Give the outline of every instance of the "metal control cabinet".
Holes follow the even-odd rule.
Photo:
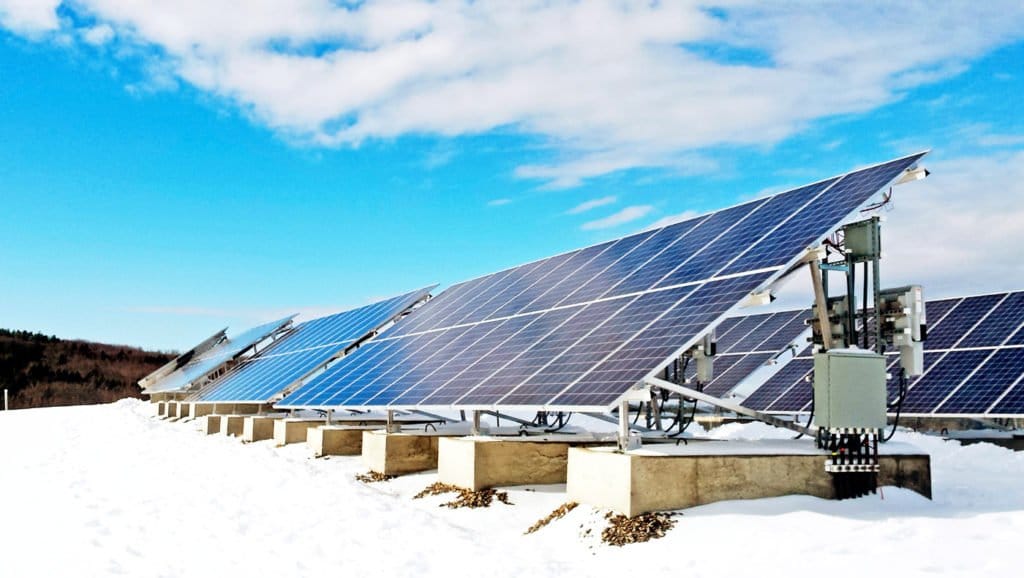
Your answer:
[[[814,359],[814,389],[815,425],[830,430],[839,428],[882,429],[886,426],[886,378],[884,357],[866,350],[833,349],[823,353],[816,353]]]

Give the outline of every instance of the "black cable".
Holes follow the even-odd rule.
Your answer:
[[[881,440],[884,442],[888,442],[894,435],[898,425],[902,406],[906,393],[906,387],[907,383],[905,371],[901,369],[900,371],[899,386],[899,396],[897,400],[895,418],[890,433]]]
[[[808,429],[813,421],[815,409],[815,401],[812,395],[810,412],[807,423]],[[800,439],[804,436],[804,432],[799,432],[798,435],[793,438],[795,440]]]
[[[558,412],[558,423],[557,427],[548,428],[543,431],[546,433],[553,433],[559,431],[565,427],[569,422],[572,416],[572,411],[565,415],[564,416],[562,412]]]

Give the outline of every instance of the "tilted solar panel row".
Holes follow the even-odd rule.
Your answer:
[[[300,323],[258,355],[248,360],[190,397],[188,401],[232,403],[266,403],[342,354],[349,348],[375,333],[428,297],[433,287],[428,287],[356,309]]]
[[[226,365],[276,332],[282,330],[290,323],[294,316],[290,316],[285,318],[249,329],[232,338],[225,340],[194,358],[177,370],[144,389],[144,393],[150,394],[187,391],[193,384],[198,383],[212,373]]]
[[[807,248],[815,246],[922,157],[920,153],[674,224],[531,263],[455,285],[408,317],[392,331],[339,362],[282,400],[276,407],[367,408],[508,407],[603,410],[611,406],[631,388],[651,376],[718,323],[752,293],[766,288],[800,259]]]

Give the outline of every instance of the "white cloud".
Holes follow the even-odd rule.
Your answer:
[[[104,45],[113,39],[114,35],[114,31],[112,27],[106,24],[103,24],[87,29],[83,34],[84,41],[91,45],[98,46]]]
[[[983,146],[998,147],[1009,146],[1014,147],[1024,145],[1024,135],[1014,135],[988,134],[978,138],[978,144]]]
[[[695,211],[690,210],[662,217],[649,225],[645,230],[657,229],[693,218],[701,214]]]
[[[590,200],[583,202],[568,210],[565,214],[574,215],[589,211],[593,209],[615,203],[618,199],[614,196],[606,196],[599,198]]]
[[[44,33],[59,29],[59,22],[55,9],[61,4],[61,0],[0,0],[0,25],[17,33],[32,37]]]
[[[603,218],[587,222],[580,226],[582,230],[595,230],[609,228],[621,225],[645,217],[654,207],[647,205],[636,205],[627,207],[613,214]]]
[[[488,201],[487,205],[494,207],[499,206],[503,206],[511,203],[513,199],[505,198],[499,198]]]
[[[287,137],[330,146],[415,134],[450,136],[481,133],[500,128],[540,138],[551,147],[555,160],[518,168],[516,175],[545,180],[553,187],[573,186],[588,177],[636,167],[684,167],[695,151],[712,145],[771,145],[823,117],[867,111],[899,98],[905,90],[961,72],[968,61],[1024,35],[1024,8],[1018,1],[903,2],[896,8],[883,4],[831,2],[761,3],[743,0],[728,2],[715,14],[692,3],[530,1],[526,2],[383,0],[341,4],[327,0],[251,0],[242,11],[234,0],[75,0],[64,5],[87,21],[112,27],[118,42],[145,47],[181,80],[228,100]],[[58,27],[56,0],[0,0],[3,25],[22,33]],[[720,61],[707,46],[756,55],[752,64]]]

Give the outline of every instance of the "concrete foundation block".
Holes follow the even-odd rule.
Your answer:
[[[220,432],[227,436],[242,436],[243,431],[245,416],[239,415],[222,415],[221,418]]]
[[[166,417],[166,413],[167,409],[165,401],[158,401],[157,404],[157,417]]]
[[[207,435],[218,434],[221,430],[221,415],[207,415],[202,421],[203,426],[202,431]]]
[[[267,416],[255,416],[245,416],[243,421],[242,442],[254,442],[272,439],[274,436],[274,423],[281,417]]]
[[[473,490],[504,486],[534,484],[557,484],[566,482],[568,454],[572,442],[560,440],[547,440],[523,438],[465,437],[465,438],[440,438],[438,449],[438,479],[442,482]]]
[[[379,426],[321,425],[308,430],[306,441],[316,457],[321,457],[331,455],[362,455],[363,432],[379,429]]]
[[[318,419],[290,418],[281,419],[275,420],[273,426],[273,438],[277,446],[282,446],[293,443],[304,442],[307,440],[307,430],[324,424],[326,420]]]
[[[174,419],[179,417],[179,402],[175,401],[167,401],[166,404],[167,411],[165,416],[170,419]]]
[[[189,402],[178,402],[178,407],[177,411],[179,420],[185,419],[189,418],[192,410],[193,403]]]
[[[611,448],[570,448],[568,454],[567,499],[633,516],[652,511],[681,509],[724,500],[747,499],[803,494],[829,499],[835,498],[831,476],[823,470],[827,454],[815,451],[786,452],[785,444],[769,444],[763,452],[736,453],[724,445],[720,454],[715,452],[716,446],[730,442],[690,443],[690,450],[677,448],[663,453],[656,449],[644,449],[622,454]],[[879,484],[905,487],[931,498],[930,457],[914,450],[903,453],[890,453],[880,456]]]
[[[388,433],[382,430],[364,432],[362,440],[362,460],[371,471],[387,475],[398,475],[435,469],[438,464],[438,445],[440,437],[453,437],[427,434],[407,433]]]
[[[214,405],[205,403],[192,402],[189,405],[188,417],[192,419],[198,419],[214,413]]]

